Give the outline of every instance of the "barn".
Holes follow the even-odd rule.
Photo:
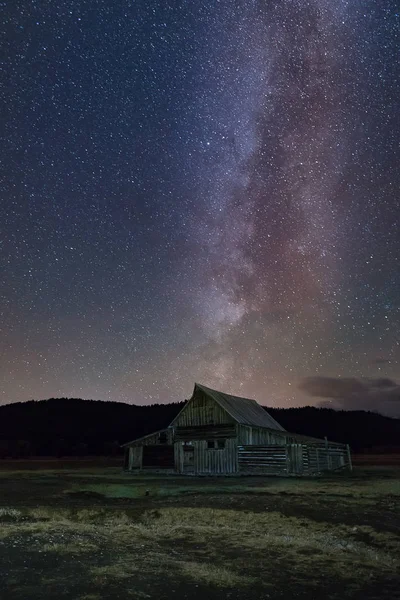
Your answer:
[[[278,475],[310,475],[343,468],[351,468],[351,458],[348,445],[288,432],[254,400],[234,396],[214,390],[196,383],[192,396],[168,427],[125,444],[125,470],[129,472],[157,472],[194,475],[242,475],[255,474]]]

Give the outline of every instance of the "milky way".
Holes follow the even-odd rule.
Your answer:
[[[53,396],[74,396],[141,403],[177,401],[189,396],[195,381],[259,400],[262,404],[286,406],[318,402],[318,382],[310,391],[304,381],[328,382],[336,391],[335,380],[390,380],[390,401],[378,395],[376,383],[365,407],[400,415],[396,379],[400,379],[399,349],[398,116],[398,62],[396,42],[398,19],[394,3],[316,0],[273,3],[264,1],[176,2],[96,2],[13,3],[6,7],[3,30],[7,77],[3,93],[1,352],[1,399],[2,403]],[[351,407],[351,393],[339,406]]]

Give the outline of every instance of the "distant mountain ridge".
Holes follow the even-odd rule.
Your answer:
[[[52,398],[47,400],[22,402],[0,406],[0,458],[24,456],[111,455],[119,453],[122,443],[168,426],[185,402],[142,406],[115,402],[69,398]],[[348,443],[354,451],[371,448],[389,451],[400,450],[400,420],[365,411],[336,411],[332,409],[306,406],[299,408],[265,408],[286,430],[322,438],[326,436],[333,441]]]

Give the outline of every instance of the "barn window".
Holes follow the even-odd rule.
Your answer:
[[[207,440],[207,445],[208,449],[224,449],[225,447],[225,440],[209,440],[208,442]]]
[[[161,432],[159,435],[159,443],[162,444],[166,444],[167,442],[167,433],[165,432]]]

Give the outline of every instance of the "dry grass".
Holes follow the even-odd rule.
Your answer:
[[[256,590],[255,595],[280,589],[310,589],[323,594],[324,581],[341,585],[341,590],[359,590],[367,582],[384,578],[394,581],[400,569],[400,539],[395,533],[397,479],[389,478],[370,482],[341,480],[311,481],[274,480],[261,482],[253,487],[227,482],[223,494],[218,491],[223,484],[204,486],[211,494],[199,486],[194,496],[186,495],[183,501],[178,498],[177,490],[189,489],[175,483],[175,491],[168,500],[160,499],[161,491],[155,500],[126,502],[126,511],[118,504],[85,505],[72,503],[34,507],[19,505],[0,508],[0,536],[16,555],[22,550],[27,561],[44,558],[50,579],[42,585],[54,588],[64,580],[74,582],[79,570],[82,584],[76,600],[97,600],[110,597],[117,591],[126,598],[148,598],[158,581],[174,582],[190,596],[190,590],[215,590],[215,594],[235,594],[234,587],[247,599]],[[341,507],[333,516],[330,512],[336,503]],[[393,598],[388,591],[385,600]],[[27,590],[23,599],[30,597]]]
[[[146,542],[190,539],[209,541],[217,538],[233,546],[263,549],[272,545],[298,547],[309,547],[327,554],[347,552],[364,559],[391,564],[395,559],[391,557],[399,547],[398,537],[391,533],[378,531],[369,526],[352,527],[342,524],[330,524],[303,518],[283,516],[280,512],[257,513],[222,509],[175,507],[147,511],[140,520],[133,520],[125,511],[115,511],[107,514],[101,509],[81,509],[74,512],[70,510],[41,507],[18,511],[12,508],[3,508],[0,516],[12,517],[12,521],[3,523],[0,531],[3,537],[19,532],[32,533],[44,535],[63,530],[77,534],[95,534],[106,538],[114,544],[132,543],[139,540],[145,546]],[[62,552],[57,544],[49,545],[45,549]],[[21,521],[22,517],[34,519],[30,522]]]
[[[22,512],[19,510],[9,507],[0,507],[0,520],[3,520],[9,518],[16,520],[22,517]]]
[[[371,526],[365,529],[317,522],[293,517],[284,517],[281,513],[271,512],[263,514],[229,510],[174,508],[148,513],[142,523],[130,525],[131,540],[140,534],[150,545],[146,550],[151,555],[151,543],[165,540],[166,546],[183,544],[192,546],[202,544],[207,548],[204,559],[220,561],[226,550],[231,555],[250,557],[262,565],[264,574],[269,572],[268,558],[275,562],[279,557],[293,565],[295,572],[306,573],[323,572],[327,575],[351,582],[370,576],[371,571],[376,573],[395,572],[400,568],[400,539],[393,535],[375,531]],[[239,585],[246,585],[250,580],[239,572],[243,569],[243,560],[236,561],[231,558],[223,566],[195,561],[181,562],[183,575],[204,582],[208,577],[211,585],[228,585],[228,581],[235,581]],[[117,530],[114,537],[115,543],[126,539],[126,532],[121,532],[121,539]],[[374,544],[359,540],[360,534],[367,534]]]
[[[90,570],[91,574],[97,582],[105,583],[108,578],[119,580],[128,579],[136,575],[140,569],[139,565],[133,563],[133,557],[132,560],[121,559],[109,565],[98,567],[94,567]]]
[[[89,552],[93,552],[98,550],[98,545],[88,542],[80,542],[78,543],[68,543],[64,544],[60,543],[46,543],[41,547],[42,551],[47,552],[53,552],[59,554],[80,554]]]
[[[245,585],[249,585],[254,582],[253,578],[242,575],[239,575],[232,570],[227,568],[214,565],[209,563],[188,561],[178,563],[182,573],[182,574],[196,582],[223,588],[231,588]]]
[[[40,521],[49,521],[66,522],[69,520],[70,512],[69,510],[60,508],[54,508],[46,506],[40,506],[38,507],[30,508],[25,511],[25,515],[31,517]]]
[[[94,528],[92,524],[87,521],[87,511],[78,511],[74,517],[71,510],[46,507],[38,507],[17,511],[7,508],[2,509],[5,515],[12,515],[14,518],[1,523],[0,530],[0,540],[19,533],[30,534],[38,534],[49,535],[55,532],[66,531],[83,534],[92,532]]]
[[[67,509],[37,508],[27,509],[24,513],[11,509],[2,509],[2,514],[13,517],[13,521],[1,524],[0,536],[4,538],[19,533],[47,536],[62,531],[76,535],[94,535],[112,544],[121,546],[140,542],[142,548],[149,548],[153,542],[173,540],[201,542],[211,544],[217,540],[232,548],[262,551],[274,547],[308,550],[329,555],[352,555],[354,560],[391,566],[398,564],[395,557],[399,550],[399,538],[388,532],[380,532],[369,526],[352,527],[342,524],[332,524],[314,521],[310,519],[284,516],[278,512],[257,513],[234,510],[203,508],[173,507],[147,511],[139,521],[134,520],[123,511],[107,513],[100,509],[81,509],[73,513]],[[96,548],[92,541],[79,540],[79,544],[66,544],[52,543],[44,544],[44,550],[60,553],[87,552]],[[33,522],[17,522],[23,517],[33,517]]]

